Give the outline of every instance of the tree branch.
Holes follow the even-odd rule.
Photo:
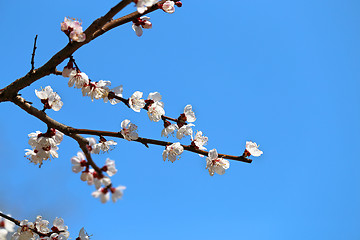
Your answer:
[[[92,159],[91,155],[87,149],[88,141],[83,137],[81,135],[75,134],[71,131],[71,127],[65,125],[53,119],[46,115],[46,113],[35,108],[28,103],[27,103],[25,99],[19,96],[15,96],[11,101],[12,102],[24,110],[31,115],[35,116],[37,118],[48,125],[48,127],[51,127],[56,129],[77,141],[80,147],[84,153],[86,157],[88,162],[100,176],[102,175],[102,171],[95,163]]]
[[[36,47],[37,49],[36,44],[38,35],[36,35],[34,41],[33,51],[31,61],[31,66],[32,66],[30,71],[30,75],[32,73],[35,67],[34,66],[35,63],[34,62]]]

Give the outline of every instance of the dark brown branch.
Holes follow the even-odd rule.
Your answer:
[[[95,31],[102,27],[100,23],[106,24],[105,23],[111,20],[111,18],[132,1],[130,0],[123,0],[117,5],[113,8],[103,17],[96,20],[85,30],[86,38],[85,42],[71,42],[67,44],[64,48],[57,53],[47,62],[41,67],[37,69],[35,69],[30,73],[16,80],[9,85],[4,88],[0,93],[0,102],[8,101],[17,95],[18,91],[30,85],[34,82],[54,72],[56,67],[69,57],[78,49],[92,40],[91,36],[92,36]]]
[[[34,41],[33,51],[31,61],[31,68],[30,73],[32,73],[35,68],[34,66],[35,62],[34,63],[35,54],[36,48],[37,50],[36,44],[38,35],[36,35]]]
[[[15,96],[11,101],[31,115],[35,116],[37,118],[48,125],[48,127],[54,128],[77,141],[80,147],[84,153],[86,157],[88,162],[101,177],[102,173],[102,170],[96,165],[92,159],[91,155],[87,149],[88,141],[83,137],[81,135],[75,134],[71,131],[71,127],[65,125],[56,121],[48,116],[43,112],[35,108],[25,101],[25,99],[19,96]]]
[[[70,131],[71,133],[80,134],[84,134],[100,136],[108,136],[120,138],[124,138],[120,132],[113,132],[97,130],[83,129],[76,129],[72,128]],[[153,139],[149,139],[140,137],[138,139],[133,141],[139,142],[145,145],[150,144],[154,145],[167,146],[173,144],[172,142],[167,142]],[[218,154],[219,157],[243,162],[250,163],[253,161],[243,156],[235,156],[223,154]],[[196,153],[206,156],[208,156],[208,151],[204,151],[202,150],[196,149],[190,145],[181,145],[185,148],[183,149],[185,150]]]
[[[100,36],[106,32],[114,28],[129,22],[138,18],[146,14],[154,11],[158,9],[159,9],[158,4],[162,4],[167,1],[166,0],[162,0],[147,9],[143,14],[141,14],[136,11],[132,13],[117,19],[111,21],[107,23],[99,30],[94,33],[92,39],[94,39]]]
[[[13,218],[9,216],[4,214],[1,212],[0,213],[0,217],[2,217],[14,223],[18,226],[20,226],[20,221]]]

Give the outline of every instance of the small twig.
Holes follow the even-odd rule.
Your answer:
[[[34,64],[35,64],[34,60],[35,56],[35,52],[37,48],[36,46],[37,40],[38,35],[36,35],[34,41],[33,51],[31,61],[31,67],[32,65],[30,72],[30,73],[34,73],[33,72],[35,68]]]

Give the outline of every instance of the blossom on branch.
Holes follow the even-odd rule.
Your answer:
[[[179,129],[180,128],[176,125],[178,124],[172,124],[168,121],[166,120],[164,123],[164,128],[161,133],[161,136],[168,137],[169,134],[172,134],[173,135],[175,130]]]
[[[68,86],[71,87],[75,84],[75,88],[76,88],[80,89],[89,84],[89,80],[88,76],[84,73],[79,71],[72,71],[70,74],[69,83],[68,81]]]
[[[132,141],[138,139],[137,126],[134,124],[129,121],[131,120],[125,119],[126,120],[122,121],[121,126],[122,128],[121,133],[125,140]]]
[[[145,103],[144,99],[141,99],[143,95],[143,93],[139,91],[137,91],[133,93],[133,94],[129,99],[129,105],[134,111],[139,112],[140,112],[140,109],[144,108],[145,104]]]
[[[44,109],[53,109],[54,111],[58,111],[62,108],[63,104],[59,95],[55,92],[53,90],[50,86],[48,86],[43,89],[39,90],[41,91],[35,90],[35,93],[38,98],[39,98],[44,105]]]
[[[123,97],[122,93],[123,91],[123,86],[121,85],[119,86],[114,88],[109,91],[113,92],[115,95],[115,96],[119,97]],[[104,100],[105,104],[108,100],[112,105],[118,104],[117,103],[121,102],[121,101],[115,98],[111,98],[111,100],[109,96],[105,97]]]
[[[244,156],[247,156],[245,157],[252,155],[256,157],[258,157],[264,153],[262,151],[258,149],[259,147],[259,145],[255,144],[257,143],[251,141],[247,141],[246,144],[246,148],[244,152]]]
[[[163,3],[163,4],[159,6],[164,12],[171,14],[175,12],[175,6],[174,8],[175,3],[173,1],[169,1],[169,0]]]
[[[12,222],[0,216],[0,240],[5,240],[8,233],[13,232],[14,232],[14,230],[15,224]],[[8,216],[10,216],[9,214]]]
[[[50,229],[48,227],[49,221],[45,220],[42,219],[42,216],[37,216],[37,217],[34,224],[38,232],[44,233],[45,234],[50,232]]]
[[[164,150],[162,155],[163,157],[164,162],[168,157],[169,161],[174,162],[177,158],[177,156],[181,155],[183,153],[184,149],[182,145],[178,142],[177,142],[170,145],[166,146],[165,150]]]
[[[152,23],[148,20],[150,20],[150,17],[144,16],[141,17],[134,20],[133,21],[132,28],[135,32],[138,37],[142,36],[143,32],[142,28],[147,29],[151,29],[152,27]]]
[[[208,137],[201,135],[203,134],[202,131],[197,131],[197,132],[194,139],[192,141],[191,146],[195,147],[196,149],[205,150],[207,149],[203,146],[206,145],[208,141]]]
[[[210,150],[207,158],[206,159],[207,163],[206,165],[206,169],[208,169],[210,176],[213,176],[215,172],[219,174],[219,175],[223,175],[225,172],[225,170],[229,168],[229,161],[222,158],[218,158],[218,154],[216,150],[217,149],[213,149],[211,150]]]
[[[162,116],[165,115],[164,104],[164,103],[159,100],[161,100],[161,96],[160,93],[156,92],[152,93],[150,93],[147,100],[145,100],[146,105],[144,106],[147,107],[149,119],[152,121],[156,122],[160,121]]]
[[[90,96],[93,102],[94,99],[101,99],[101,98],[105,99],[108,95],[109,90],[108,86],[112,85],[110,81],[108,81],[101,80],[97,82],[93,82],[89,81],[89,83],[84,85],[81,90],[82,90],[83,97],[84,96]]]
[[[74,173],[78,173],[82,171],[83,171],[84,167],[87,167],[88,165],[87,160],[86,162],[86,158],[84,154],[84,153],[79,151],[77,154],[78,155],[71,158],[71,163],[73,164],[72,169],[72,170]]]
[[[101,170],[107,173],[110,177],[116,174],[117,172],[117,170],[115,166],[115,161],[108,158],[106,159],[106,163],[105,165]]]
[[[136,2],[137,11],[141,14],[142,14],[146,11],[148,7],[150,7],[156,3],[158,1],[156,0],[134,0],[135,4]]]
[[[192,137],[193,131],[191,127],[196,126],[193,124],[186,124],[188,125],[183,125],[177,132],[176,136],[178,139],[182,139],[185,136],[191,136],[192,139]]]
[[[85,232],[84,226],[83,229],[82,227],[79,233],[79,237],[78,237],[74,240],[88,240],[90,239],[89,235]]]
[[[34,224],[25,219],[26,220],[21,221],[20,223],[20,227],[18,227],[17,231],[13,234],[11,239],[14,240],[34,240],[35,238],[34,234],[32,230],[34,229]]]
[[[61,31],[63,31],[68,37],[74,41],[79,42],[81,42],[85,41],[86,37],[85,33],[84,33],[80,22],[74,19],[70,19],[65,17],[64,21],[61,24]]]

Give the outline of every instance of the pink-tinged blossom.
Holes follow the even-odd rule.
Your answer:
[[[103,98],[104,99],[108,96],[109,90],[109,88],[108,87],[112,84],[110,83],[112,82],[108,81],[101,80],[97,82],[90,82],[82,87],[82,92],[83,96],[90,96],[93,102],[94,99],[99,99]]]
[[[55,92],[53,90],[50,86],[48,86],[43,89],[39,91],[35,89],[35,93],[38,98],[42,100],[41,101],[44,105],[44,109],[53,109],[54,111],[58,111],[62,108],[63,104],[59,95]]]
[[[174,5],[176,4],[172,1],[165,1],[167,2],[163,3],[161,7],[163,11],[171,14],[174,13],[175,9]]]
[[[73,61],[71,60],[69,60],[68,64],[65,66],[62,72],[62,76],[65,77],[70,77],[70,75],[72,71],[76,71],[73,65]]]
[[[80,233],[79,231],[79,236],[74,240],[89,240],[90,238],[88,234],[86,232],[84,228],[85,227],[81,228]]]
[[[99,178],[98,174],[95,172],[93,173],[94,177],[94,181],[95,189],[97,189],[101,188],[102,185],[105,186],[105,187],[110,185],[111,183],[111,179],[109,177],[105,176],[101,176],[101,178]]]
[[[259,145],[255,144],[257,143],[251,141],[247,141],[246,144],[246,149],[244,153],[245,156],[249,156],[252,155],[256,157],[258,157],[264,153],[262,151],[258,149],[259,147]]]
[[[152,27],[152,23],[148,20],[150,20],[150,17],[144,16],[141,17],[135,20],[133,20],[132,28],[135,32],[138,37],[142,36],[143,32],[142,28],[147,29],[151,29]]]
[[[222,175],[226,172],[224,171],[229,168],[229,161],[222,158],[218,158],[218,154],[216,150],[217,149],[214,149],[210,150],[207,158],[206,159],[207,163],[206,165],[206,169],[208,169],[210,176],[213,176],[215,172],[220,175]]]
[[[87,75],[85,73],[77,71],[72,71],[70,74],[69,83],[68,81],[68,86],[71,87],[75,84],[75,88],[76,88],[80,89],[89,84],[89,79]]]
[[[133,94],[129,99],[129,104],[130,108],[131,108],[136,112],[140,112],[141,109],[145,106],[145,102],[144,99],[141,99],[143,95],[143,93],[139,91],[137,91],[133,93]]]
[[[186,124],[188,125],[183,125],[177,132],[176,137],[179,139],[181,139],[186,136],[191,136],[192,138],[193,131],[191,127],[196,126],[193,124]]]
[[[122,92],[123,94],[123,86],[121,85],[119,86],[114,88],[109,91],[113,92],[116,96],[120,97],[123,97]],[[115,98],[113,98],[109,99],[108,96],[104,98],[104,99],[105,104],[108,100],[112,105],[118,104],[117,103],[121,102],[121,101]]]
[[[107,157],[106,162],[104,167],[102,167],[102,171],[106,172],[110,177],[116,174],[117,172],[117,170],[115,166],[115,161],[108,158]]]
[[[93,174],[94,170],[92,169],[86,169],[81,173],[80,178],[82,181],[86,181],[88,185],[93,185],[94,183],[94,178]]]
[[[122,121],[121,126],[122,128],[121,133],[125,140],[132,141],[138,139],[137,126],[134,124],[129,121],[131,120],[125,119],[126,120]]]
[[[82,42],[85,41],[86,37],[85,33],[84,33],[80,22],[76,20],[67,18],[65,17],[64,21],[61,24],[61,31],[63,31],[68,37],[74,41],[78,42]]]
[[[88,166],[87,165],[87,162],[84,153],[79,151],[77,154],[78,155],[71,158],[71,163],[73,164],[72,169],[72,170],[74,173],[78,173],[82,171],[83,171],[84,167]]]
[[[125,186],[119,186],[115,188],[113,187],[110,188],[110,191],[112,195],[111,198],[114,203],[119,199],[121,199],[123,195],[123,190],[127,189],[126,188]]]
[[[94,137],[90,137],[85,139],[88,140],[88,143],[87,147],[90,153],[98,154],[100,152],[97,152],[101,150],[100,149],[94,146],[97,144],[97,143]]]
[[[170,160],[168,161],[174,162],[177,158],[177,156],[181,155],[183,153],[184,149],[182,145],[178,142],[177,142],[170,145],[166,146],[166,148],[163,152],[162,157],[163,155],[163,160],[165,161],[167,157]]]
[[[137,11],[141,14],[143,14],[146,10],[157,2],[157,0],[135,0],[134,2],[136,3]]]

